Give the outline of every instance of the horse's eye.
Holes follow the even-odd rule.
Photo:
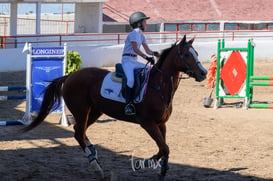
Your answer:
[[[185,53],[184,56],[187,58],[190,56],[189,53]]]

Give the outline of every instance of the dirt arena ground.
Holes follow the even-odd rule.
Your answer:
[[[167,142],[170,148],[170,168],[165,180],[174,180],[223,181],[227,180],[238,181],[273,180],[273,110],[263,109],[252,109],[246,110],[238,108],[235,103],[216,110],[212,108],[204,108],[203,99],[209,95],[210,90],[205,87],[206,81],[199,83],[191,79],[182,80],[173,100],[174,108],[173,113],[167,124]],[[51,114],[44,123],[32,131],[24,134],[18,132],[24,126],[0,126],[0,180],[6,181],[30,181],[37,180],[41,181],[56,180],[74,181],[83,180],[96,180],[94,172],[88,165],[88,161],[73,137],[73,126],[65,127],[59,125],[60,114]],[[137,164],[157,152],[156,145],[143,129],[138,125],[112,119],[104,115],[98,122],[89,128],[87,134],[95,145],[98,151],[99,160],[105,172],[105,180],[143,181],[148,180],[158,180],[157,175],[159,168],[140,169],[134,172],[132,165]],[[0,120],[20,119],[24,115],[25,101],[14,101],[0,102]],[[8,73],[0,73],[0,85],[25,84],[25,72],[10,72]],[[261,101],[273,101],[273,89],[269,87],[254,87],[254,100]],[[273,75],[273,61],[268,61],[255,62],[255,75]],[[227,100],[232,103],[243,100]],[[204,66],[209,67],[208,62]]]

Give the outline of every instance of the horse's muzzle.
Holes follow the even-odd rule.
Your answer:
[[[206,79],[207,72],[208,71],[204,69],[204,71],[203,69],[200,73],[194,72],[192,77],[194,77],[196,81],[200,82]]]

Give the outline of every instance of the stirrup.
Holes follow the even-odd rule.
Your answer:
[[[135,115],[136,114],[135,110],[135,106],[131,103],[130,103],[126,105],[125,108],[125,115]]]

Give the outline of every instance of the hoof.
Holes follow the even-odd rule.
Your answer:
[[[158,175],[158,180],[160,181],[164,181],[165,179],[165,174],[164,177],[161,173],[159,174]]]
[[[96,178],[99,180],[103,180],[104,178],[104,174],[102,170],[102,172],[96,171],[95,170]]]
[[[94,169],[95,172],[97,177],[100,179],[104,179],[104,173],[101,167],[97,161],[96,159],[90,162],[90,164],[91,168]]]
[[[161,170],[161,171],[159,175],[164,178],[166,176],[167,172],[169,169],[168,165],[167,167],[163,167],[162,165]]]
[[[161,161],[161,172],[160,173],[161,177],[165,177],[167,173],[167,172],[169,169],[168,162],[168,158],[163,157]]]

